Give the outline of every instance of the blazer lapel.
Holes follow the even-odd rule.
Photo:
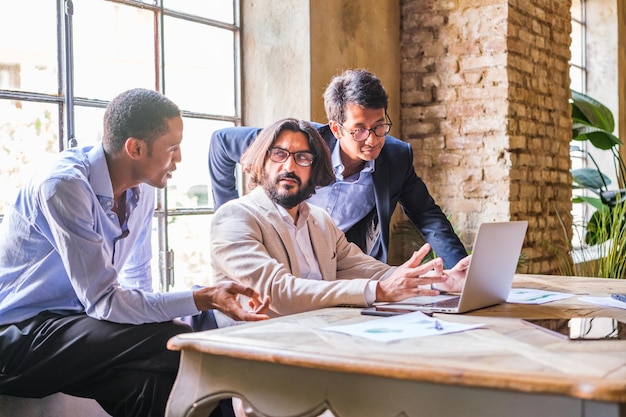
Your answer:
[[[322,279],[328,281],[333,281],[336,277],[336,251],[335,242],[328,239],[334,234],[324,232],[317,219],[311,214],[307,222],[307,226],[309,227],[309,234],[311,239],[311,243],[322,275]]]
[[[381,220],[390,217],[390,210],[389,204],[390,200],[389,189],[388,185],[390,180],[389,165],[385,159],[379,156],[375,161],[375,169],[372,175],[374,185],[375,199],[379,219],[379,223],[383,227],[385,227],[385,222]]]
[[[271,201],[262,187],[258,185],[249,195],[260,208],[262,212],[264,212],[276,234],[276,239],[272,242],[264,242],[265,245],[282,246],[283,251],[286,253],[287,265],[292,274],[296,276],[300,276],[300,271],[294,244],[291,239],[289,232],[280,213],[273,202]]]

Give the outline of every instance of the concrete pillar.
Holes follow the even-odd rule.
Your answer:
[[[394,123],[394,131],[399,137],[401,130],[399,110],[400,96],[400,6],[398,0],[241,0],[242,38],[244,54],[242,63],[243,123],[247,125],[265,126],[282,117],[297,117],[326,123],[322,95],[331,77],[349,68],[364,67],[375,73],[383,82],[390,97],[390,116]]]

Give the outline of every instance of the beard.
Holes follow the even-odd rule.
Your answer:
[[[290,209],[298,205],[310,197],[314,192],[314,188],[309,183],[303,184],[299,177],[292,172],[278,175],[272,179],[266,179],[263,184],[263,187],[272,201],[281,206]],[[279,181],[284,178],[288,178],[296,180],[300,188],[294,193],[290,194],[289,192],[292,187],[287,188],[278,185]]]

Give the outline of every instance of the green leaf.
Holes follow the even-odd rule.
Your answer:
[[[600,198],[589,197],[585,196],[578,196],[573,199],[572,198],[572,202],[579,203],[585,202],[589,204],[595,208],[595,209],[599,210],[603,209],[604,206]]]
[[[583,123],[574,123],[572,129],[572,140],[582,141],[589,140],[595,148],[604,150],[608,150],[615,146],[622,145],[622,143],[620,139],[611,133],[597,127],[588,125]]]
[[[621,140],[612,134],[605,132],[601,130],[592,130],[596,128],[591,127],[586,129],[585,128],[586,132],[579,133],[578,135],[572,138],[573,140],[582,141],[588,140],[595,148],[603,150],[609,150],[615,146],[622,145]]]
[[[572,99],[572,117],[586,120],[590,125],[598,127],[608,132],[613,132],[615,128],[615,124],[612,112],[604,105],[596,100],[586,95],[571,89]]]
[[[606,175],[595,169],[586,167],[584,168],[579,168],[571,170],[572,176],[575,183],[580,185],[586,188],[594,190],[601,190],[604,188],[604,184],[602,181],[603,177],[605,182],[608,186],[611,182],[611,181]]]

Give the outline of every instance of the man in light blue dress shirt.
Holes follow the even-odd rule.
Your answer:
[[[151,235],[154,204],[154,187],[163,188],[181,160],[183,121],[177,106],[158,92],[144,89],[133,89],[120,94],[109,105],[105,113],[103,142],[95,146],[65,150],[51,167],[44,168],[19,190],[14,204],[8,208],[0,228],[0,394],[39,398],[58,392],[94,399],[112,416],[159,416],[164,414],[166,403],[178,369],[179,353],[166,349],[167,340],[177,334],[190,331],[189,326],[172,319],[216,308],[239,320],[260,320],[269,316],[245,311],[237,301],[238,294],[253,296],[253,304],[263,309],[263,304],[254,290],[240,285],[220,285],[182,292],[158,293],[142,290],[150,281]],[[124,279],[128,287],[119,285]]]

